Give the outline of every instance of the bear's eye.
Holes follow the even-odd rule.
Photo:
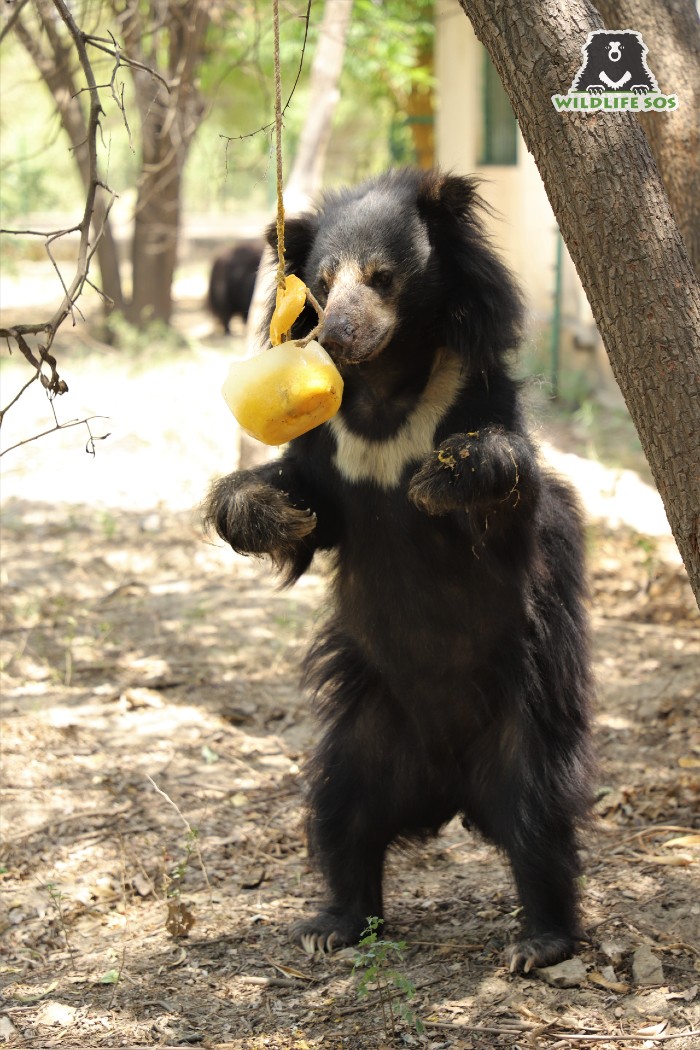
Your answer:
[[[318,283],[320,289],[323,294],[327,294],[329,290],[330,285],[329,280],[325,277],[320,277]]]
[[[384,268],[374,271],[369,280],[370,287],[387,290],[393,282],[393,274],[391,270]]]

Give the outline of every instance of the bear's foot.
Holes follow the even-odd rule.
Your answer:
[[[507,947],[504,954],[504,960],[511,973],[528,973],[532,970],[556,964],[571,956],[575,949],[575,942],[573,938],[555,933],[545,933],[515,942]]]
[[[293,926],[291,934],[293,942],[299,945],[307,954],[328,953],[340,948],[357,944],[367,926],[367,918],[327,909],[308,920],[303,920]]]

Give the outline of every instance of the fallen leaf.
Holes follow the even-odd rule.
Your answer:
[[[37,1014],[36,1020],[41,1024],[49,1026],[56,1026],[67,1027],[74,1023],[77,1008],[66,1004],[55,1001],[48,1001],[43,1005]]]
[[[588,974],[588,981],[596,986],[612,991],[618,994],[624,994],[629,991],[630,986],[623,982],[610,980],[600,973],[596,971]]]
[[[686,847],[689,846],[700,846],[700,834],[688,834],[686,835],[678,836],[663,843],[663,848],[668,848],[680,846]]]
[[[187,937],[195,922],[195,918],[191,910],[185,902],[178,898],[168,901],[166,924],[165,922],[166,929],[171,937]]]
[[[670,866],[688,866],[694,864],[694,858],[684,854],[669,856],[651,855],[642,855],[638,858],[646,863]]]
[[[657,1036],[662,1034],[668,1026],[668,1020],[663,1020],[657,1023],[648,1025],[643,1027],[638,1030],[638,1034],[648,1036]]]

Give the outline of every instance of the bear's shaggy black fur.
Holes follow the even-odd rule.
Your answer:
[[[572,84],[571,91],[586,91],[590,94],[599,94],[610,91],[631,92],[641,95],[658,90],[657,82],[649,70],[646,60],[647,49],[639,32],[631,30],[598,30],[590,33],[583,49],[584,61]]]
[[[327,906],[296,928],[296,939],[309,951],[355,942],[370,917],[383,914],[382,875],[386,851],[393,842],[432,834],[457,814],[507,853],[524,909],[524,934],[506,953],[512,971],[554,963],[570,953],[581,934],[578,915],[576,827],[589,808],[589,673],[580,515],[571,490],[539,465],[521,416],[517,388],[503,360],[520,336],[521,300],[512,279],[487,242],[479,220],[480,201],[470,178],[403,170],[325,197],[316,212],[286,222],[287,268],[303,278],[326,309],[321,339],[346,381],[342,406],[335,419],[288,444],[280,460],[223,477],[213,485],[206,508],[206,520],[236,551],[270,555],[289,583],[306,571],[317,549],[335,552],[332,611],[308,658],[307,679],[318,695],[325,733],[310,764],[309,841],[329,887]],[[293,334],[307,333],[316,316],[305,312]]]
[[[230,331],[230,321],[238,315],[246,323],[254,291],[256,278],[264,247],[262,242],[254,242],[242,243],[225,251],[213,261],[208,289],[207,304],[210,311],[221,323],[226,333]]]

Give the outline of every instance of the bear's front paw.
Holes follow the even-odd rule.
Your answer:
[[[408,497],[419,510],[431,515],[442,515],[465,506],[472,488],[471,478],[476,472],[478,458],[476,454],[478,433],[454,436],[442,442],[439,448],[427,459],[410,480],[408,488]]]
[[[211,488],[204,510],[205,525],[214,529],[237,552],[245,554],[269,554],[280,564],[294,555],[300,544],[316,528],[316,515],[308,509],[298,509],[292,505],[287,495],[264,481],[241,472],[219,479]]]
[[[602,95],[605,91],[605,87],[601,84],[589,84],[586,88],[587,92],[592,95]]]

